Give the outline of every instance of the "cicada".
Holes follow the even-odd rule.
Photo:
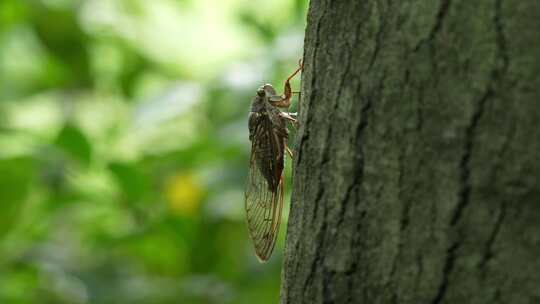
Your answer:
[[[291,89],[290,81],[303,67],[301,60],[298,68],[286,79],[283,94],[279,96],[271,84],[265,84],[259,87],[255,96],[252,100],[248,123],[251,146],[249,169],[245,194],[245,207],[248,230],[255,249],[255,253],[261,262],[267,261],[273,250],[279,230],[284,194],[284,163],[286,151],[292,158],[292,153],[287,146],[288,134],[287,123],[296,123],[296,113],[290,113],[279,109],[288,110],[293,93]]]

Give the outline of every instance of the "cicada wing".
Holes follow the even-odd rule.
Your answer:
[[[280,135],[276,134],[271,125],[269,122],[262,122],[256,126],[252,142],[252,150],[246,188],[245,199],[245,205],[248,230],[254,246],[257,257],[262,261],[267,261],[273,250],[277,237],[281,220],[281,214],[283,206],[284,189],[283,168],[284,138]]]
[[[253,243],[257,257],[262,261],[267,261],[273,250],[277,237],[279,229],[283,204],[283,178],[280,179],[277,189],[273,192],[269,190],[266,180],[258,173],[252,173],[256,170],[250,170],[250,179],[245,201],[246,212],[246,216],[249,233]]]

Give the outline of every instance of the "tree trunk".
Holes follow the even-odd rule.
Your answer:
[[[540,303],[540,128],[537,124],[540,120],[540,1],[536,0],[447,0],[435,1],[343,0],[339,1],[311,0],[306,31],[300,124],[296,144],[293,193],[286,245],[282,285],[282,303]]]

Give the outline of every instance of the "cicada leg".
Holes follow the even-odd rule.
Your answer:
[[[298,114],[295,112],[280,112],[280,117],[286,121],[287,122],[291,123],[291,124],[296,130],[298,127],[298,122],[297,118]]]
[[[287,108],[289,107],[291,103],[291,99],[293,92],[290,85],[290,80],[299,72],[303,69],[303,64],[301,60],[299,62],[299,67],[286,79],[284,87],[284,94],[280,96],[277,96],[279,95],[269,97],[269,102],[274,106],[283,108]],[[294,92],[297,93],[301,93],[299,92]]]
[[[293,154],[292,151],[287,147],[289,146],[285,146],[285,149],[291,158],[292,160],[293,156]]]
[[[297,125],[298,123],[296,117],[297,119],[297,113],[280,112],[280,117],[286,121],[290,122],[292,126],[296,129],[297,129]],[[290,156],[292,158],[293,158],[293,154],[291,150],[289,149],[287,145],[285,145],[285,149]]]
[[[285,113],[288,114],[292,119],[296,120],[298,116],[298,113],[296,112],[287,112],[289,113]]]
[[[287,121],[294,122],[296,122],[297,114],[296,112],[280,112],[279,115],[281,117]]]

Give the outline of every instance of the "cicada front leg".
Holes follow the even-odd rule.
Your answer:
[[[293,93],[301,93],[299,92],[293,92],[290,85],[290,80],[299,72],[303,69],[303,64],[301,60],[299,62],[299,67],[286,79],[284,87],[284,91],[283,95],[279,96],[278,95],[269,97],[269,102],[274,106],[282,108],[287,108],[290,106],[291,102],[291,98]]]
[[[291,158],[292,159],[293,158],[293,154],[291,150],[290,151],[289,147],[285,145],[285,149]]]

